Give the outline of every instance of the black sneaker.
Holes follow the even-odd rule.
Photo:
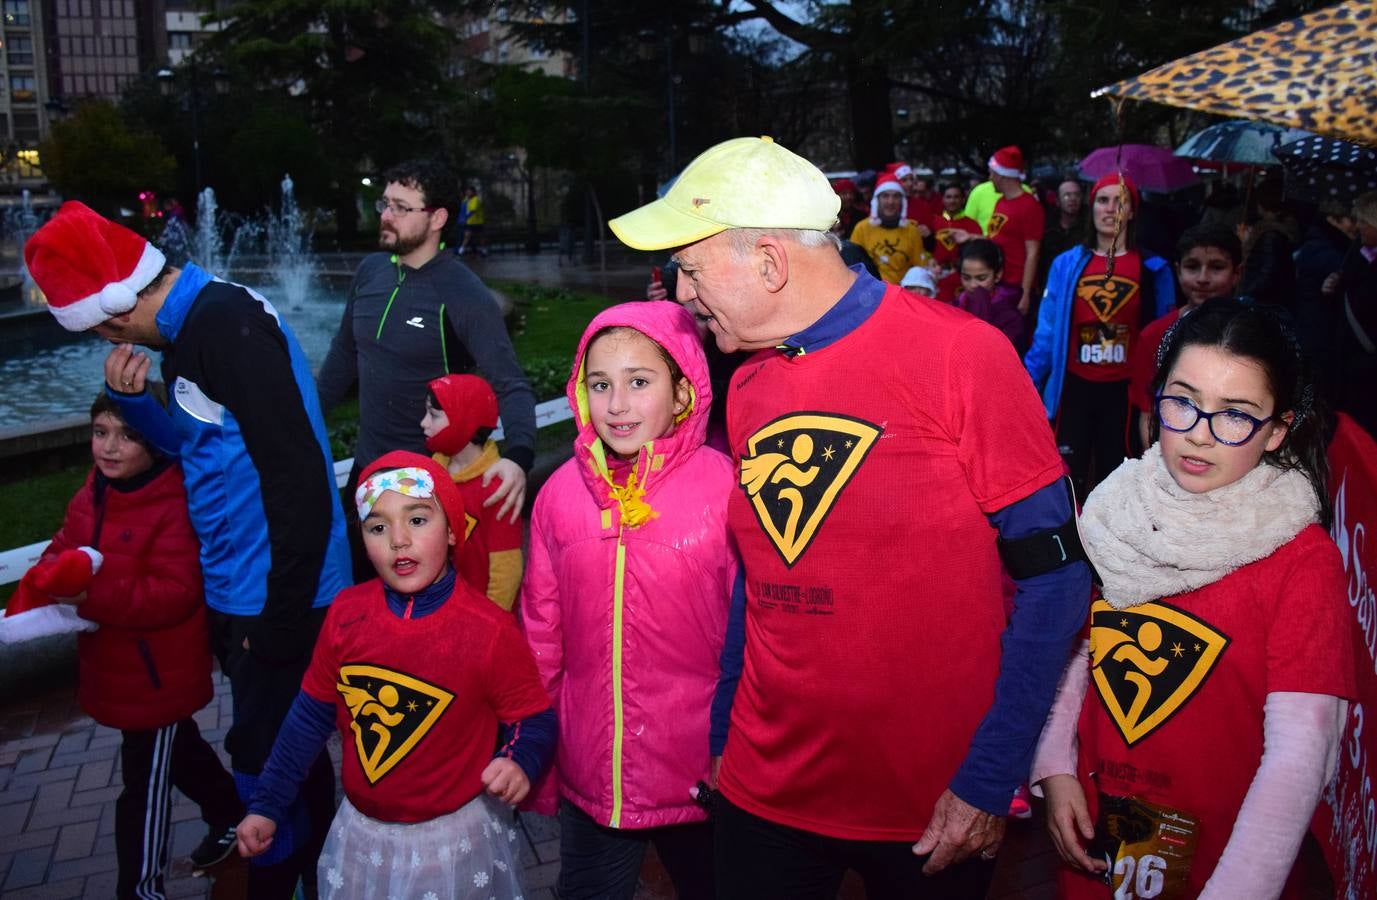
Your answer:
[[[223,832],[211,831],[189,855],[189,859],[195,869],[204,869],[216,865],[227,858],[234,852],[236,845],[236,834],[235,829],[232,825]]]

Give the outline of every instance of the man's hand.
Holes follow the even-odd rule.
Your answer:
[[[481,774],[481,780],[489,794],[510,805],[519,804],[527,796],[530,786],[529,780],[520,766],[509,758],[499,757],[492,759]]]
[[[662,300],[669,299],[667,290],[661,280],[653,279],[647,282],[645,297],[649,300]]]
[[[1337,293],[1341,286],[1342,282],[1340,273],[1335,272],[1328,275],[1323,281],[1320,289],[1322,294],[1329,295]]]
[[[127,394],[140,394],[144,391],[151,358],[142,352],[135,352],[129,344],[116,344],[107,356],[104,366],[106,384],[114,391]]]
[[[710,770],[708,784],[714,790],[718,790],[718,781],[722,760],[722,756],[712,756],[710,762]]]
[[[1046,799],[1048,827],[1058,852],[1065,861],[1088,872],[1101,873],[1107,869],[1107,862],[1089,857],[1081,843],[1094,838],[1094,828],[1089,816],[1084,790],[1073,775],[1061,774],[1048,777],[1039,782]]]
[[[957,245],[961,245],[973,239],[980,237],[980,235],[974,235],[969,232],[959,229],[952,229],[950,232],[950,237]]]
[[[1027,315],[1030,308],[1031,298],[1031,289],[1025,288],[1022,293],[1021,299],[1016,307],[1020,315]]]
[[[921,237],[926,238],[931,236],[932,232],[929,226],[920,224],[917,227]]]
[[[509,518],[512,523],[517,523],[523,507],[526,489],[526,474],[519,464],[504,458],[496,461],[483,472],[481,485],[486,488],[493,477],[498,477],[502,485],[483,503],[484,509],[500,502],[497,519]]]
[[[245,858],[251,858],[266,852],[271,845],[276,828],[275,822],[263,816],[249,813],[236,828],[237,843],[239,854]]]
[[[984,812],[966,803],[954,795],[950,790],[945,790],[937,802],[928,825],[918,843],[911,850],[917,856],[932,854],[922,869],[925,875],[933,875],[950,865],[961,862],[979,851],[983,859],[993,859],[1002,842],[1006,825],[1005,818]]]
[[[54,597],[53,599],[57,602],[74,606],[78,606],[87,599],[87,592],[82,590],[79,594],[68,597]]]

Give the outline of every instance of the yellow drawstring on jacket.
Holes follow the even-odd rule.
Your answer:
[[[625,485],[619,485],[609,479],[610,487],[609,494],[620,506],[622,523],[633,528],[638,527],[659,514],[643,499],[647,489],[638,482],[637,475],[634,470],[629,473]]]

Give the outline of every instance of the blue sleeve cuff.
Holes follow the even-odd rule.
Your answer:
[[[106,393],[118,406],[121,417],[163,455],[176,459],[180,457],[180,439],[177,434],[170,414],[147,389],[140,394],[130,394],[114,391],[107,384]]]
[[[736,690],[742,673],[744,658],[746,595],[744,567],[739,570],[733,586],[724,645],[720,657],[720,673],[718,683],[711,704],[709,737],[710,755],[715,757],[723,754],[727,741],[730,716]]]
[[[1074,642],[1088,615],[1091,575],[1087,563],[1076,560],[1048,573],[1017,580],[1013,614],[1001,640],[1002,654],[993,703],[975,733],[968,753],[949,787],[963,801],[992,814],[1006,815],[1014,790],[1027,779],[1037,741]],[[1075,514],[1066,488],[1059,481],[990,516],[1003,538],[1012,540],[1057,527]]]
[[[558,729],[557,717],[553,709],[548,709],[514,723],[502,723],[500,737],[502,745],[493,758],[510,758],[521,768],[530,782],[534,783],[549,764],[553,757],[557,741]]]
[[[334,727],[334,706],[310,696],[304,692],[299,692],[280,728],[268,761],[257,781],[247,811],[266,817],[279,824],[283,822],[309,769],[323,748]]]

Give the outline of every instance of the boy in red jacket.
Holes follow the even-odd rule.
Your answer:
[[[124,788],[116,802],[115,832],[119,898],[163,898],[171,828],[171,786],[198,804],[210,833],[190,857],[198,869],[222,861],[234,847],[234,826],[244,813],[232,780],[190,716],[212,700],[210,655],[197,540],[190,523],[181,472],[175,461],[154,454],[146,440],[121,420],[113,403],[103,391],[91,408],[93,471],[69,504],[62,526],[36,565],[24,577],[12,605],[69,604],[96,628],[80,633],[78,697],[82,709],[100,724],[122,730],[121,760]]]
[[[462,578],[505,610],[512,610],[523,573],[522,545],[524,518],[506,519],[498,515],[499,506],[491,498],[501,485],[500,480],[480,478],[500,455],[495,442],[490,437],[498,422],[498,402],[492,387],[479,375],[451,374],[430,381],[425,415],[421,423],[427,446],[436,462],[444,466],[459,489],[465,508],[464,539],[456,552],[455,564]]]

